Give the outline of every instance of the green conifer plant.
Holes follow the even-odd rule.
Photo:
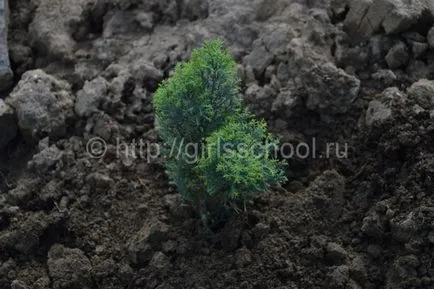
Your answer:
[[[267,191],[270,185],[277,184],[286,181],[284,170],[285,162],[273,159],[269,151],[278,145],[278,141],[267,132],[265,122],[256,120],[243,106],[239,90],[239,79],[236,72],[235,63],[227,50],[223,49],[223,42],[219,40],[206,41],[202,47],[193,51],[190,61],[178,64],[172,77],[162,82],[156,92],[153,101],[156,117],[157,129],[165,147],[166,169],[168,176],[184,199],[189,202],[207,226],[221,217],[245,207],[260,192]]]

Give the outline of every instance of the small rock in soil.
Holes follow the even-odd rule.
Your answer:
[[[30,215],[28,219],[21,223],[19,228],[4,232],[0,236],[0,249],[2,250],[11,249],[23,254],[29,255],[37,249],[40,244],[41,238],[46,230],[51,227],[59,226],[59,225],[63,218],[57,216],[47,215],[43,213],[35,213]]]
[[[278,1],[272,0],[262,0],[256,9],[256,20],[261,21],[265,21],[269,18],[276,13],[279,7],[278,5]]]
[[[245,267],[251,263],[252,261],[252,255],[250,251],[246,248],[240,248],[236,253],[234,257],[235,259],[235,266],[236,264],[237,268],[241,268]]]
[[[174,289],[176,288],[171,285],[167,283],[163,283],[159,285],[154,289]],[[200,289],[200,287],[197,288]]]
[[[186,218],[190,213],[189,207],[183,202],[182,197],[180,194],[169,194],[165,196],[164,197],[165,204],[172,216],[178,218]]]
[[[267,236],[270,231],[270,226],[264,223],[259,223],[255,225],[255,226],[251,231],[252,234],[255,240],[256,241],[258,242]]]
[[[257,82],[255,76],[254,70],[253,69],[250,65],[246,65],[244,68],[244,83],[245,85],[250,84],[256,84]]]
[[[355,35],[359,37],[357,38],[363,39],[367,38],[372,35],[375,30],[378,29],[378,23],[375,23],[375,26],[370,25],[366,25],[366,21],[364,17],[368,13],[371,3],[372,5],[372,0],[364,0],[360,1],[352,0],[349,3],[349,11],[347,15],[344,23],[345,29],[350,35]]]
[[[48,253],[48,258],[47,263],[50,276],[52,280],[53,289],[64,289],[77,288],[88,289],[92,288],[92,266],[90,261],[80,249],[74,248],[74,249],[63,247],[65,246],[57,244],[52,246]]]
[[[129,255],[130,260],[134,265],[144,264],[150,261],[152,257],[155,250],[160,250],[164,241],[167,241],[168,237],[168,233],[169,227],[165,224],[159,221],[151,221],[144,225],[142,229],[133,236],[128,243],[127,248]]]
[[[426,12],[428,8],[429,2],[419,1],[418,2],[404,3],[404,1],[376,0],[351,0],[349,4],[349,12],[345,20],[345,27],[349,34],[357,36],[358,40],[362,40],[367,39],[382,28],[385,30],[386,34],[391,34],[404,31],[417,22]]]
[[[284,84],[288,81],[290,77],[289,72],[288,63],[284,62],[280,62],[278,66],[277,65],[277,70],[276,74],[277,78],[280,82]]]
[[[116,11],[110,15],[107,15],[104,17],[108,20],[104,22],[103,33],[103,37],[113,37],[117,35],[125,34],[131,32],[135,30],[136,23],[134,20],[134,13],[131,11]]]
[[[350,275],[352,279],[363,285],[367,279],[368,275],[363,259],[363,258],[358,256],[353,259],[349,267],[350,271]]]
[[[181,18],[185,18],[191,21],[192,21],[200,19],[205,18],[208,16],[208,11],[209,5],[208,0],[183,0],[182,3]]]
[[[241,225],[234,221],[227,222],[220,234],[220,241],[222,246],[225,251],[229,252],[233,251],[238,248],[242,230]]]
[[[50,279],[47,277],[42,277],[37,280],[36,281],[33,286],[34,289],[46,289],[50,287],[50,283],[51,283]]]
[[[410,212],[403,220],[399,220],[399,217],[395,218],[390,221],[390,225],[392,234],[392,237],[396,240],[400,242],[406,243],[407,242],[413,237],[420,227],[414,213]]]
[[[434,244],[434,231],[433,231],[429,232],[429,233],[427,237],[428,241],[432,244]]]
[[[116,95],[121,95],[127,86],[127,85],[131,78],[131,74],[130,73],[123,70],[122,71],[112,72],[117,75],[111,81],[109,87],[110,92],[111,92]],[[116,66],[111,66],[112,68],[116,68]],[[106,69],[109,70],[111,69]]]
[[[337,267],[329,274],[329,275],[331,282],[334,286],[334,288],[339,288],[343,286],[349,281],[350,277],[349,270],[348,266],[344,265],[342,265]]]
[[[407,255],[409,256],[397,257],[394,262],[389,268],[386,274],[386,288],[400,288],[400,285],[406,280],[417,277],[418,275],[417,269],[420,263],[419,259],[414,255]]]
[[[106,279],[113,275],[116,272],[117,266],[116,262],[112,259],[111,258],[107,259],[101,260],[99,258],[95,258],[91,260],[93,265],[93,270],[95,278],[95,279],[99,280]]]
[[[365,124],[370,127],[375,124],[380,124],[380,125],[388,120],[392,117],[392,112],[396,105],[398,107],[401,105],[407,100],[407,96],[396,87],[389,87],[384,90],[378,100],[373,100],[369,102],[368,108],[365,115]]]
[[[387,37],[384,35],[379,34],[374,36],[369,40],[370,54],[373,60],[377,62],[383,61],[384,58],[387,53],[393,45],[393,44],[389,37]]]
[[[47,173],[50,169],[54,168],[60,163],[63,156],[63,151],[59,150],[56,145],[53,145],[44,149],[40,152],[34,155],[32,159],[28,164],[28,168],[35,171],[35,172],[43,174]]]
[[[345,113],[349,110],[359,94],[360,84],[360,80],[353,76],[348,74],[343,70],[331,63],[327,63],[320,66],[316,66],[303,76],[304,85],[307,95],[306,105],[308,109],[317,111],[326,115],[332,115],[341,113]]]
[[[245,65],[249,65],[253,68],[256,78],[257,79],[261,79],[264,74],[266,67],[271,64],[273,60],[273,55],[269,52],[268,52],[263,44],[259,42],[260,43],[255,43],[254,46],[253,51],[248,55],[244,57],[243,62]]]
[[[426,7],[424,2],[422,1],[419,2],[405,3],[405,1],[396,1],[380,0],[379,2],[383,2],[382,8],[391,9],[389,10],[384,10],[385,16],[382,25],[387,34],[390,34],[404,31],[417,22],[422,16],[425,11]],[[391,4],[393,6],[387,6]]]
[[[11,286],[11,289],[26,289],[30,288],[22,281],[18,280],[13,280],[10,286]]]
[[[381,102],[377,100],[373,100],[369,102],[369,104],[368,109],[367,109],[365,117],[365,123],[367,126],[371,126],[376,123],[380,124],[384,122],[389,119],[392,115],[392,110],[386,106],[386,105]]]
[[[102,138],[106,141],[113,139],[119,136],[119,132],[120,126],[117,121],[105,113],[101,113],[96,116],[89,121],[88,126],[90,123],[92,133]],[[122,151],[123,147],[120,148],[121,152],[120,157],[125,157],[130,158],[134,150],[128,150]]]
[[[9,13],[8,8],[8,0],[1,0],[0,6],[2,7],[0,10],[0,92],[9,89],[13,84],[13,73],[10,67],[9,57],[8,50],[8,31],[7,14]]]
[[[429,49],[429,45],[426,43],[419,42],[415,41],[411,41],[410,46],[411,44],[413,54],[415,58],[419,58],[424,55],[427,50]]]
[[[386,56],[385,59],[390,69],[397,69],[404,66],[408,63],[409,58],[409,54],[408,49],[405,43],[404,42],[400,42],[396,44],[395,44],[389,51]]]
[[[425,61],[420,60],[412,59],[407,66],[406,71],[408,75],[410,80],[414,81],[423,78],[430,78],[431,73],[432,69],[432,67],[426,65]]]
[[[93,113],[98,111],[99,106],[101,102],[107,95],[108,88],[109,84],[105,79],[101,77],[97,77],[91,81],[86,81],[83,87],[83,89],[78,92],[75,104],[75,110],[76,114],[82,117],[88,117]]]
[[[262,35],[263,42],[267,50],[272,53],[276,56],[286,53],[286,46],[289,41],[294,38],[296,34],[290,25],[282,23],[280,24],[269,24],[265,29],[263,37]]]
[[[307,189],[306,193],[310,196],[313,207],[314,210],[318,211],[319,215],[326,216],[327,221],[333,222],[340,214],[342,210],[342,206],[344,201],[345,183],[345,178],[338,173],[334,170],[326,170],[312,182]]]
[[[135,16],[135,20],[139,23],[140,27],[145,29],[146,31],[150,31],[153,29],[154,25],[154,16],[152,13],[142,12],[138,12]]]
[[[346,285],[346,289],[362,289],[364,288],[355,281],[351,279],[350,279]]]
[[[296,107],[301,103],[300,98],[295,95],[289,90],[284,89],[286,90],[281,90],[277,97],[275,99],[272,104],[271,111],[280,115],[282,115],[283,118],[288,119],[296,114]]]
[[[276,72],[276,67],[273,65],[269,65],[266,69],[265,71],[264,78],[266,82],[270,82],[273,77],[276,77],[274,76]]]
[[[363,223],[361,229],[362,232],[367,235],[378,239],[382,238],[384,235],[384,229],[381,223],[379,216],[375,213],[370,213],[368,216],[363,219]]]
[[[407,92],[409,97],[413,99],[417,102],[418,105],[425,109],[430,110],[434,108],[434,81],[425,79],[420,79],[420,80],[412,84],[410,88],[409,88]]]
[[[380,100],[389,107],[392,108],[395,106],[399,107],[400,106],[407,100],[407,95],[401,91],[396,87],[390,87],[388,88],[387,88],[382,92]]]
[[[33,63],[33,59],[32,50],[29,46],[20,44],[11,44],[9,47],[10,54],[10,58],[11,62],[15,68],[14,68],[16,75],[20,75],[31,68]]]
[[[256,84],[252,84],[247,90],[245,94],[245,99],[249,106],[251,110],[260,115],[263,115],[270,111],[271,107],[271,103],[270,99],[274,98],[276,94],[276,90],[273,89],[270,85],[266,85],[263,87],[261,87]]]
[[[143,84],[144,88],[152,93],[157,88],[158,84],[163,78],[164,74],[161,70],[156,68],[153,64],[149,63],[146,59],[138,59],[133,65],[131,71],[134,78],[138,83]]]
[[[172,240],[170,240],[162,244],[162,249],[165,254],[172,254],[176,252],[177,248],[177,242]]]
[[[410,31],[408,32],[404,32],[402,35],[408,43],[413,41],[421,43],[425,43],[426,41],[426,37],[425,37],[421,34],[415,31]]]
[[[14,272],[17,266],[17,264],[15,260],[11,258],[10,258],[4,262],[0,265],[0,276],[6,276],[14,274]]]
[[[429,31],[427,35],[427,39],[429,44],[432,49],[434,49],[434,25]]]
[[[372,78],[375,80],[382,81],[382,83],[388,86],[393,84],[397,79],[397,77],[393,71],[388,69],[381,69],[383,70],[379,70],[373,74],[372,73]]]
[[[108,189],[112,187],[114,183],[113,179],[108,176],[101,173],[90,173],[86,178],[86,182],[90,184],[93,188],[104,189]]]
[[[168,268],[170,265],[170,259],[162,252],[156,252],[153,256],[149,264],[151,266],[157,269],[161,269]]]
[[[0,150],[4,148],[8,143],[16,137],[18,131],[18,127],[16,121],[16,117],[12,108],[8,105],[1,99],[0,100],[0,133],[1,131],[0,138]]]
[[[90,11],[86,10],[91,6],[93,0],[82,0],[71,2],[67,0],[59,0],[57,1],[43,1],[39,2],[32,21],[29,26],[29,30],[30,42],[35,49],[43,55],[47,55],[52,60],[70,61],[74,60],[74,48],[76,43],[74,37],[80,40],[89,28],[85,20],[86,13]]]
[[[73,118],[74,114],[73,110],[74,102],[74,98],[70,91],[70,87],[68,83],[57,79],[41,70],[34,70],[25,72],[21,79],[8,98],[6,98],[6,103],[16,110],[18,121],[18,125],[22,134],[26,141],[31,142],[35,142],[47,136],[60,136],[66,134],[67,125],[68,121]]]
[[[9,191],[7,195],[8,200],[8,204],[9,203],[13,205],[19,205],[24,204],[31,200],[32,197],[34,192],[33,191],[34,188],[37,183],[38,182],[33,179],[22,179],[17,185],[16,187],[10,190]]]
[[[256,99],[257,100],[261,100],[266,99],[270,97],[270,88],[269,86],[261,87],[260,86],[256,84],[251,84],[247,89],[245,95],[245,99],[250,102],[254,103]]]
[[[344,248],[338,244],[332,242],[327,244],[325,257],[327,261],[334,265],[341,265],[345,263],[348,258],[348,254]]]
[[[416,104],[412,107],[412,109],[415,115],[419,115],[425,112],[425,110],[420,106]]]

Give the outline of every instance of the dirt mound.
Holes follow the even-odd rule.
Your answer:
[[[89,288],[117,289],[224,288],[310,288],[377,289],[434,288],[434,121],[434,9],[430,1],[353,0],[276,0],[181,0],[177,1],[93,0],[67,1],[24,0],[10,1],[9,52],[16,82],[12,92],[0,101],[0,253],[0,288],[56,289]],[[271,130],[287,144],[280,157],[288,157],[288,183],[261,195],[246,213],[232,219],[213,232],[203,231],[199,221],[167,181],[160,158],[155,158],[152,144],[158,141],[151,102],[158,83],[172,74],[176,63],[189,58],[192,50],[208,39],[222,37],[238,64],[244,99],[254,113],[268,121]]]

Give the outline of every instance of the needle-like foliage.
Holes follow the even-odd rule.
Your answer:
[[[207,41],[201,49],[194,50],[190,61],[178,64],[172,77],[161,84],[154,97],[154,107],[156,112],[160,135],[165,142],[171,143],[175,140],[183,139],[185,143],[194,142],[201,142],[203,138],[209,135],[223,124],[228,116],[234,115],[241,105],[238,84],[238,79],[235,68],[235,63],[228,52],[222,49],[222,41]]]
[[[263,192],[269,190],[269,185],[285,181],[286,179],[284,172],[284,163],[272,158],[271,152],[278,146],[278,140],[274,139],[272,135],[266,132],[266,125],[264,121],[258,121],[248,116],[243,115],[229,122],[206,139],[207,149],[207,154],[198,160],[197,171],[204,185],[208,197],[217,198],[218,202],[217,206],[225,206],[230,205],[234,208],[242,204],[244,208],[247,202],[251,201],[259,192]]]
[[[200,215],[203,221],[207,223],[231,208],[238,210],[240,204],[244,205],[255,197],[257,193],[268,190],[269,186],[286,180],[283,168],[283,163],[270,157],[270,148],[277,147],[277,142],[266,130],[265,122],[256,120],[243,108],[238,86],[239,82],[235,67],[235,63],[228,52],[224,49],[221,40],[207,41],[202,48],[194,50],[190,61],[178,64],[172,77],[160,84],[153,101],[157,123],[157,128],[165,146],[166,168],[169,177],[185,200],[189,201]]]

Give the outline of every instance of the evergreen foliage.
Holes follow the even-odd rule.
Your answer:
[[[228,52],[223,49],[223,43],[219,40],[207,41],[202,48],[193,51],[191,60],[177,65],[173,76],[160,84],[153,101],[157,122],[157,128],[165,146],[166,168],[169,177],[181,194],[201,216],[202,220],[207,224],[219,217],[230,212],[229,207],[238,211],[241,205],[245,207],[259,192],[266,191],[270,185],[280,183],[286,180],[283,168],[284,163],[270,157],[270,150],[279,144],[267,131],[265,122],[256,120],[242,105],[239,89],[239,81],[236,74],[235,63]]]

